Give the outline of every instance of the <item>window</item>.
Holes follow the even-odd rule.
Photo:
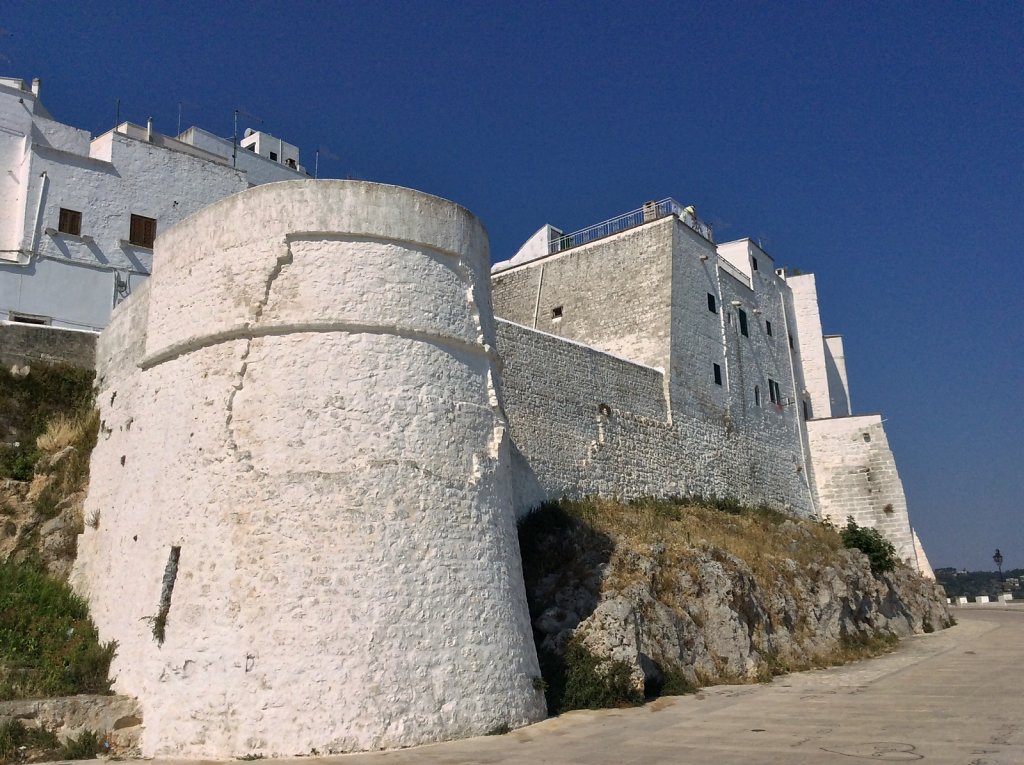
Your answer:
[[[8,321],[26,324],[49,326],[52,324],[52,319],[49,317],[11,312],[9,312]]]
[[[722,385],[722,375],[721,366],[715,362],[713,365],[714,379],[715,384]]]
[[[794,340],[792,335],[791,332],[788,336],[790,350],[794,350]]]
[[[803,412],[803,416],[804,420],[810,420],[810,412],[808,403],[805,399],[802,403]]]
[[[60,232],[77,236],[81,235],[82,212],[60,208],[58,227]]]
[[[292,158],[287,158],[285,162],[287,166],[293,169],[297,169],[296,164],[296,160]]]
[[[751,257],[752,263],[752,270],[754,271],[758,271],[758,262],[756,257]]]
[[[770,321],[766,319],[765,325],[766,323],[766,333],[768,336],[772,336],[773,332],[772,331],[772,325]]]
[[[139,215],[131,214],[129,241],[132,244],[149,248],[153,247],[156,234],[156,228],[157,220]]]
[[[715,294],[707,293],[707,300],[708,310],[713,313],[717,313],[717,306]]]
[[[558,306],[553,308],[551,314],[551,318],[556,321],[561,319],[563,316],[563,306]]]
[[[741,334],[745,336],[749,336],[748,332],[747,315],[743,309],[738,309],[739,320],[740,324],[740,328]]]
[[[754,397],[755,405],[759,407],[761,406],[761,396],[759,386],[755,385],[754,392]]]
[[[271,151],[270,153],[269,151],[269,156],[272,161],[276,161],[278,160],[278,156],[276,152]]]
[[[770,378],[768,381],[769,385],[770,399],[772,403],[782,406],[783,403],[780,389],[778,383]]]

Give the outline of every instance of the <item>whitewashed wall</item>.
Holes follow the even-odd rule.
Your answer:
[[[822,516],[842,527],[851,516],[858,525],[878,529],[893,543],[900,558],[917,567],[917,560],[904,491],[880,415],[873,414],[809,421],[808,429],[813,458],[819,508]]]
[[[88,596],[102,637],[118,640],[117,689],[140,697],[145,717],[144,754],[195,757],[320,753],[398,747],[515,727],[544,717],[543,695],[533,685],[539,674],[525,601],[509,484],[507,436],[496,393],[486,234],[476,219],[454,204],[406,189],[356,182],[304,181],[263,186],[217,203],[157,239],[155,277],[116,317],[99,342],[101,431],[85,514],[98,520],[80,539],[74,582]],[[162,646],[151,634],[168,558],[175,546],[181,552]]]
[[[497,315],[516,323],[499,322],[498,348],[504,363],[502,378],[505,403],[519,460],[520,513],[539,498],[600,493],[624,496],[702,494],[735,497],[751,504],[765,503],[804,514],[813,513],[799,406],[771,407],[768,391],[769,376],[792,396],[793,376],[784,318],[785,283],[774,274],[769,260],[745,284],[721,270],[714,246],[671,216],[597,242],[492,274]],[[741,336],[733,300],[740,300],[748,315],[748,336]],[[722,367],[722,385],[714,383],[713,363]],[[754,404],[754,384],[761,386],[762,406]],[[708,311],[707,293],[715,294],[716,312]],[[525,325],[535,317],[542,334]],[[773,336],[767,336],[765,320],[773,320]],[[562,318],[552,318],[553,307],[562,307]],[[600,404],[607,404],[611,415],[601,415]]]

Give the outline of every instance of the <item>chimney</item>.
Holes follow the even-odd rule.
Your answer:
[[[31,89],[32,93],[38,98],[40,91],[41,80],[39,78],[35,78],[32,80]]]

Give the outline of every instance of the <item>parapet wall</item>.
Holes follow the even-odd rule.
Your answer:
[[[525,600],[510,493],[508,444],[495,386],[486,235],[476,219],[455,204],[406,189],[356,182],[297,181],[262,186],[222,200],[157,239],[154,278],[119,311],[100,341],[98,399],[102,419],[74,582],[88,596],[102,637],[119,641],[116,688],[140,698],[145,718],[143,754],[197,757],[322,753],[397,747],[515,727],[544,717],[544,701],[533,680],[539,675]]]
[[[14,364],[31,366],[36,363],[63,364],[82,369],[93,369],[95,365],[95,350],[98,333],[13,322],[0,322],[0,365],[9,366]]]

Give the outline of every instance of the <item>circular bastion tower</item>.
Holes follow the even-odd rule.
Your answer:
[[[496,392],[487,234],[474,216],[453,203],[412,190],[363,182],[297,181],[260,186],[215,203],[157,239],[154,276],[119,308],[98,346],[98,400],[102,421],[73,583],[89,599],[102,639],[118,641],[115,690],[139,697],[144,717],[144,756],[219,757],[341,752],[406,746],[521,726],[544,716],[510,497],[507,435]]]

